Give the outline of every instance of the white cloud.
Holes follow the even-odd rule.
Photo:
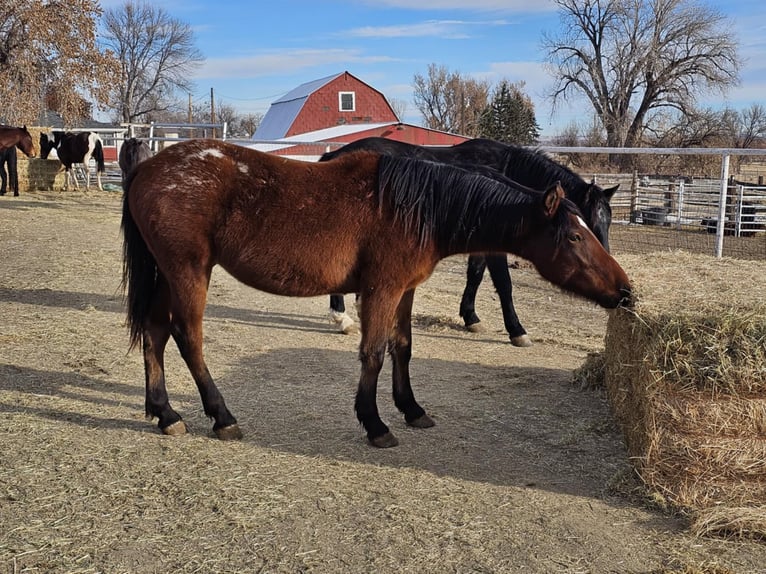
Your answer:
[[[424,37],[433,37],[455,39],[465,39],[471,36],[465,29],[481,26],[500,26],[509,24],[504,20],[498,20],[483,22],[476,22],[457,20],[431,20],[422,23],[387,26],[367,26],[353,29],[340,33],[340,35],[363,38]]]
[[[277,50],[239,57],[213,58],[208,59],[195,73],[196,79],[209,78],[244,79],[276,74],[284,75],[292,72],[329,64],[365,64],[395,61],[395,59],[385,56],[364,56],[357,50],[344,50],[340,49],[318,50],[304,49],[306,50]]]
[[[453,10],[510,12],[525,13],[549,11],[555,10],[556,6],[553,0],[538,0],[534,2],[527,0],[420,0],[414,2],[410,0],[365,0],[365,4],[373,5],[377,8],[387,7],[402,8],[413,10],[442,10],[446,9]]]

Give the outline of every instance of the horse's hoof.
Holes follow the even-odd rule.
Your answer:
[[[215,434],[219,440],[240,440],[243,438],[243,434],[237,424],[231,425],[214,430]]]
[[[388,448],[397,446],[399,444],[398,439],[390,432],[388,432],[383,435],[377,437],[373,439],[369,439],[369,442],[374,446],[380,448]]]
[[[511,344],[516,347],[531,347],[533,344],[531,340],[527,334],[523,334],[515,337],[510,337]]]
[[[479,322],[470,325],[466,325],[466,330],[472,333],[481,333],[485,332],[485,329],[483,325]]]
[[[426,414],[425,414],[407,423],[410,426],[417,428],[429,428],[434,426],[435,422]]]
[[[170,436],[179,436],[187,433],[187,429],[185,424],[182,419],[171,424],[166,427],[161,429],[164,434]]]
[[[359,332],[358,326],[354,321],[347,317],[340,325],[340,332],[347,335],[356,334]]]

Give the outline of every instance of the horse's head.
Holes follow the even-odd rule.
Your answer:
[[[630,283],[626,274],[617,262],[606,250],[586,223],[577,207],[566,198],[562,187],[557,183],[546,190],[541,196],[538,213],[543,222],[531,235],[522,255],[532,261],[542,276],[566,290],[594,301],[603,307],[612,308],[630,301]]]
[[[598,240],[607,251],[610,251],[609,245],[608,234],[612,219],[612,212],[610,202],[612,197],[619,187],[619,184],[609,188],[604,189],[594,183],[590,183],[581,206],[581,212],[586,223],[593,232]]]
[[[25,125],[20,129],[21,133],[21,137],[16,145],[27,157],[35,157],[35,152],[33,140],[31,135]]]
[[[39,140],[40,154],[41,159],[47,159],[49,155],[51,150],[55,148],[54,139],[52,135],[41,131]]]

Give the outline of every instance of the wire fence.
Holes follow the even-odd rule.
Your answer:
[[[604,187],[620,183],[620,188],[611,201],[613,220],[610,236],[610,245],[614,252],[637,253],[681,249],[691,252],[716,255],[719,244],[718,232],[720,215],[723,211],[721,255],[747,259],[766,260],[766,187],[732,181],[727,184],[723,210],[721,208],[721,182],[717,179],[673,179],[649,176],[629,176],[602,175],[597,178]]]
[[[642,154],[715,155],[721,158],[721,178],[698,178],[691,174],[684,176],[664,177],[647,174],[597,174],[592,177],[603,187],[619,184],[619,189],[612,199],[613,222],[610,232],[610,247],[614,253],[645,253],[681,249],[696,253],[756,260],[766,260],[766,186],[736,181],[728,175],[730,156],[766,156],[766,150],[726,149],[588,148],[543,148],[552,153],[638,153]]]

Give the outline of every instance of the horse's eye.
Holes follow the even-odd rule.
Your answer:
[[[568,238],[570,242],[578,242],[583,240],[582,235],[576,232],[570,233]]]

